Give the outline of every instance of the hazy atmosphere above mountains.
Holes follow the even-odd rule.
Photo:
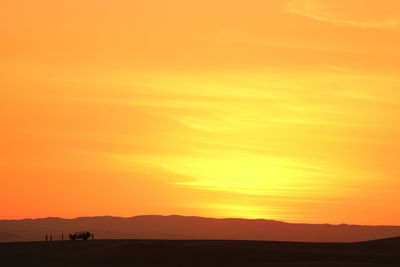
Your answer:
[[[371,225],[399,225],[400,178],[400,0],[270,0],[233,1],[229,0],[186,0],[108,1],[104,0],[34,1],[22,0],[0,2],[0,183],[0,219],[36,218],[53,216],[68,218],[103,215],[130,216],[145,214],[174,214],[216,217],[262,218],[292,222],[323,223],[349,223]]]

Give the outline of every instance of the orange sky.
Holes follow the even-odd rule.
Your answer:
[[[0,219],[55,216],[66,217],[101,215],[131,216],[142,214],[175,214],[220,217],[266,218],[296,222],[378,224],[400,224],[397,205],[400,201],[400,141],[400,2],[396,0],[270,0],[168,0],[124,1],[86,0],[54,1],[5,0],[0,2],[0,149]]]

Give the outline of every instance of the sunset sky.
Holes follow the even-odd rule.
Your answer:
[[[2,0],[0,7],[0,219],[17,219],[55,216],[69,218],[100,215],[131,216],[145,214],[174,214],[213,217],[264,218],[292,222],[374,224],[400,225],[399,205],[400,199],[400,1],[396,0],[121,0],[73,0],[65,1],[43,0]]]

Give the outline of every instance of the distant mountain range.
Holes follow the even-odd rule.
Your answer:
[[[60,240],[62,233],[67,240],[67,234],[82,231],[94,232],[95,239],[212,239],[235,240],[259,240],[282,241],[315,242],[353,242],[386,238],[400,236],[400,226],[369,226],[351,225],[309,224],[287,223],[278,221],[258,219],[220,219],[199,217],[146,215],[127,218],[106,216],[102,217],[82,217],[74,219],[53,218],[14,220],[0,220],[0,242],[31,241],[44,240],[46,235],[52,235],[53,240]]]

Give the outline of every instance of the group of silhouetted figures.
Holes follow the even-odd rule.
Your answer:
[[[89,232],[78,232],[74,234],[69,234],[69,236],[70,240],[74,240],[79,239],[88,240],[90,237],[93,241],[94,237],[94,234]]]
[[[94,234],[89,232],[77,232],[73,234],[69,234],[69,240],[76,240],[78,239],[87,240],[91,238],[93,241],[94,237]],[[45,240],[47,241],[51,241],[53,240],[53,236],[51,235],[47,235],[46,233]],[[64,240],[64,234],[61,235],[61,240]]]

